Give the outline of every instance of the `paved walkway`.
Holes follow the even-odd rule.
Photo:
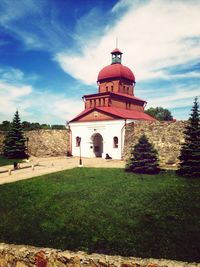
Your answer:
[[[16,170],[11,172],[11,176],[9,172],[14,166],[8,166],[0,167],[0,185],[1,184],[9,183],[34,177],[67,169],[72,169],[70,168],[78,167],[79,163],[79,157],[73,157],[69,158],[63,157],[40,158],[39,158],[31,157],[29,162],[25,162],[20,164],[21,169]],[[116,160],[107,160],[100,158],[82,158],[82,162],[84,167],[93,167],[110,168],[114,167],[115,168],[122,168],[126,165],[124,161]],[[7,171],[3,173],[1,173],[2,171]]]

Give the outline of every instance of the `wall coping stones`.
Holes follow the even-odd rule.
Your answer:
[[[0,267],[66,267],[64,266],[72,267],[200,267],[200,263],[189,263],[185,262],[162,259],[151,259],[153,258],[146,259],[131,257],[111,256],[100,254],[92,254],[90,255],[84,252],[80,251],[79,252],[65,251],[49,248],[42,248],[30,246],[0,243]]]

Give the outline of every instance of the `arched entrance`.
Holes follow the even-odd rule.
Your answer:
[[[96,157],[102,157],[103,149],[103,139],[101,135],[102,134],[96,133],[92,135],[91,140],[92,138],[93,147],[93,151]]]

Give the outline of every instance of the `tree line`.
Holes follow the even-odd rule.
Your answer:
[[[168,109],[161,107],[154,107],[156,108],[151,107],[146,110],[145,109],[145,113],[151,116],[160,121],[172,121],[173,119],[173,117],[171,113]]]
[[[43,129],[59,129],[63,130],[66,129],[65,125],[61,125],[57,124],[53,125],[45,124],[41,124],[37,122],[33,122],[23,121],[21,124],[23,130],[26,131],[36,130]],[[11,128],[12,122],[5,120],[4,122],[3,120],[1,124],[0,122],[0,131],[9,131]]]

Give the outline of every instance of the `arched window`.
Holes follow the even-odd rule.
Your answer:
[[[81,137],[77,136],[76,139],[76,147],[80,147]]]
[[[114,148],[118,148],[118,137],[116,135],[113,139],[113,146]]]

